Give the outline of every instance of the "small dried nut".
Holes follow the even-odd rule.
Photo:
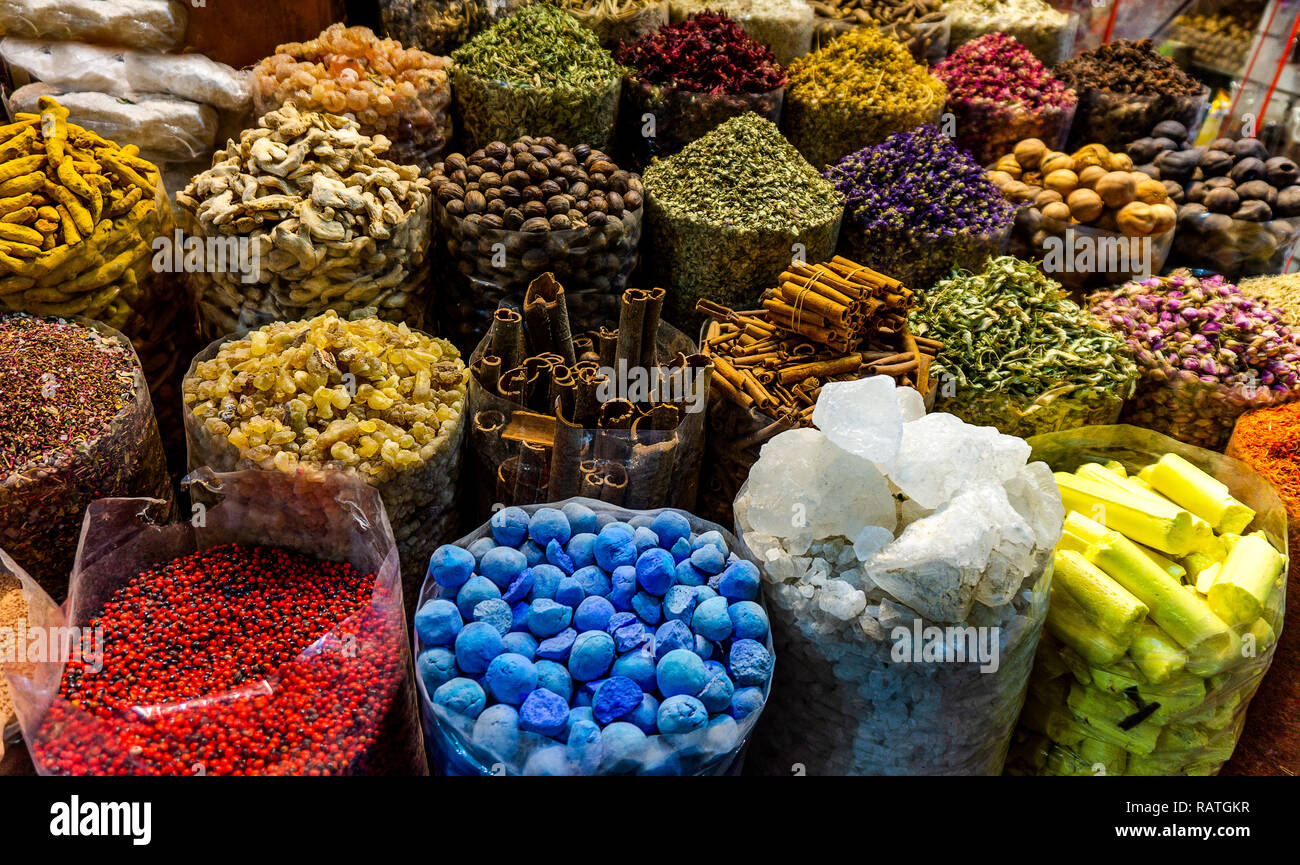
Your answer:
[[[1126,171],[1113,171],[1108,173],[1096,182],[1095,190],[1108,207],[1121,208],[1133,200],[1136,195],[1136,182],[1132,174]]]
[[[1077,188],[1079,181],[1078,175],[1073,171],[1065,169],[1059,169],[1049,172],[1044,179],[1044,187],[1058,191],[1065,197]]]
[[[1163,182],[1142,176],[1136,183],[1135,199],[1150,204],[1161,204],[1169,199]]]
[[[1048,151],[1044,142],[1037,138],[1029,138],[1021,141],[1016,145],[1013,151],[1013,157],[1022,168],[1031,170],[1037,168],[1041,159]]]
[[[1106,169],[1101,166],[1088,166],[1078,173],[1079,181],[1079,185],[1089,188],[1094,188],[1097,181],[1107,173]]]
[[[1116,223],[1120,231],[1126,235],[1133,236],[1144,236],[1152,233],[1156,223],[1156,218],[1151,206],[1143,202],[1132,201],[1119,210],[1116,216]]]
[[[1053,202],[1042,208],[1043,220],[1043,227],[1052,234],[1059,234],[1069,226],[1071,214],[1069,206],[1064,202]]]
[[[1096,192],[1089,189],[1082,188],[1074,190],[1069,196],[1067,202],[1070,214],[1077,221],[1081,223],[1091,223],[1101,215],[1103,208],[1103,201]]]

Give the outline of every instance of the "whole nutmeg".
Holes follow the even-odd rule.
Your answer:
[[[1125,171],[1114,171],[1108,173],[1097,181],[1095,190],[1108,207],[1121,208],[1133,201],[1136,196],[1137,185],[1132,175]]]
[[[1240,204],[1240,198],[1234,189],[1220,187],[1212,189],[1204,196],[1202,202],[1211,212],[1229,214],[1237,210]]]
[[[1264,201],[1258,200],[1242,201],[1240,207],[1231,215],[1235,219],[1256,222],[1264,222],[1272,219],[1273,215],[1271,208]]]
[[[1238,185],[1236,191],[1243,200],[1260,200],[1271,206],[1276,203],[1277,191],[1264,180],[1252,180]]]
[[[1293,185],[1279,190],[1274,210],[1276,216],[1288,218],[1300,215],[1300,185]]]
[[[1202,203],[1206,195],[1211,189],[1204,182],[1198,181],[1191,184],[1186,188],[1185,195],[1185,201],[1193,203]]]
[[[1101,215],[1103,210],[1103,201],[1096,191],[1084,188],[1079,188],[1070,193],[1066,201],[1070,213],[1074,219],[1081,223],[1091,223]]]
[[[1127,147],[1127,152],[1134,162],[1139,164],[1150,163],[1162,149],[1154,138],[1148,137],[1133,141]]]
[[[1209,213],[1203,204],[1197,203],[1188,203],[1180,206],[1178,210],[1178,220],[1180,225],[1185,220],[1191,220],[1195,217]]]
[[[1063,202],[1053,202],[1042,208],[1043,226],[1049,233],[1058,234],[1064,232],[1070,223],[1071,213],[1069,206]]]
[[[1029,138],[1021,141],[1015,145],[1012,155],[1018,164],[1024,169],[1037,169],[1042,158],[1049,150],[1043,141],[1037,138]]]
[[[1275,157],[1265,161],[1265,180],[1276,188],[1282,188],[1294,184],[1300,177],[1300,169],[1294,161],[1285,157]]]
[[[550,228],[550,224],[547,218],[543,217],[533,217],[526,220],[520,227],[521,231],[533,233],[548,231]]]
[[[1258,138],[1241,138],[1234,142],[1232,149],[1233,155],[1240,159],[1253,158],[1262,161],[1268,158],[1268,150]]]
[[[1184,182],[1190,179],[1197,166],[1200,158],[1196,151],[1165,151],[1157,156],[1154,163],[1160,171],[1161,179],[1170,179]]]
[[[1263,178],[1265,171],[1265,163],[1257,157],[1250,156],[1241,159],[1235,164],[1229,173],[1230,178],[1239,185],[1249,181]]]
[[[1133,170],[1145,174],[1154,179],[1160,179],[1159,169],[1154,164],[1143,164],[1135,166]]]
[[[1181,148],[1180,143],[1166,137],[1157,136],[1153,136],[1153,141],[1158,154],[1162,152],[1173,151],[1179,151]]]
[[[1222,188],[1234,189],[1236,185],[1234,181],[1229,177],[1225,176],[1220,176],[1207,179],[1203,181],[1207,190]]]
[[[1188,128],[1176,120],[1165,120],[1156,124],[1152,130],[1152,136],[1156,138],[1167,138],[1179,143],[1186,142],[1189,136]]]
[[[1161,183],[1169,200],[1175,203],[1181,203],[1184,199],[1184,187],[1180,184],[1171,180],[1162,180]]]
[[[1230,154],[1217,150],[1206,150],[1199,160],[1199,166],[1204,175],[1209,177],[1227,174],[1233,166],[1233,158]]]
[[[1143,202],[1132,201],[1119,210],[1115,216],[1118,229],[1127,236],[1144,236],[1152,233],[1156,223],[1156,217],[1151,206]]]
[[[1235,139],[1224,137],[1212,140],[1208,145],[1207,149],[1232,153],[1236,143]]]

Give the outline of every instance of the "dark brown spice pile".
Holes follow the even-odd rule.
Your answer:
[[[1119,40],[1101,45],[1094,49],[1064,61],[1055,68],[1054,75],[1076,90],[1099,89],[1120,93],[1146,95],[1195,95],[1201,93],[1204,86],[1177,67],[1172,60],[1158,53],[1149,38],[1137,41]]]
[[[0,368],[5,380],[0,392],[0,473],[7,474],[27,466],[53,464],[63,454],[105,432],[110,422],[133,398],[134,377],[139,367],[131,351],[118,341],[73,321],[13,314],[0,320]]]

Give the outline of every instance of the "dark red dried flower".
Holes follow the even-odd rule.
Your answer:
[[[638,78],[652,84],[690,92],[718,94],[764,93],[785,85],[785,73],[769,49],[748,36],[738,23],[724,14],[705,11],[677,24],[669,24],[631,44],[621,42],[616,51],[618,61],[634,70]]]

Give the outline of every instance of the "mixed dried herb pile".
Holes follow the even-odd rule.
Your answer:
[[[603,49],[594,33],[581,25],[572,15],[549,4],[541,3],[527,6],[489,28],[451,54],[459,70],[515,86],[555,89],[599,87],[619,77],[622,70],[609,53]]]
[[[633,68],[640,80],[656,85],[690,92],[718,94],[762,93],[784,86],[785,75],[770,49],[749,37],[739,24],[725,14],[704,12],[677,24],[669,24],[631,44],[621,43],[616,53],[618,61]]]

